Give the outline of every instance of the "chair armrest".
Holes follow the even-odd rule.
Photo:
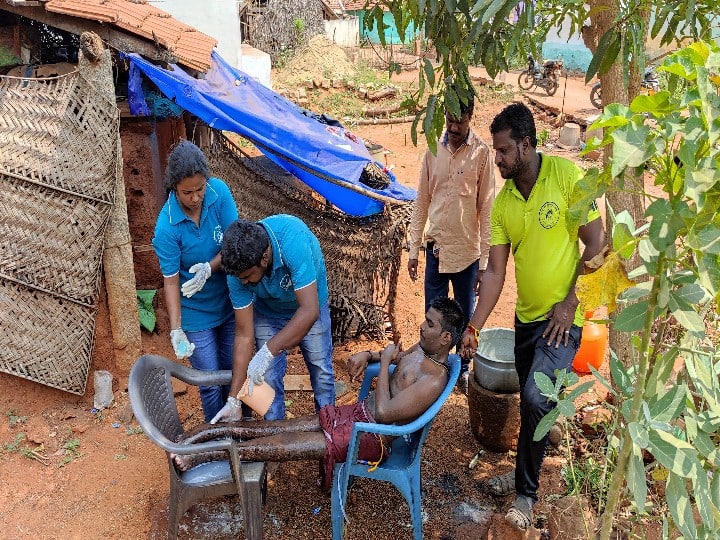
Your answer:
[[[380,362],[369,363],[365,371],[363,381],[359,392],[358,401],[364,400],[369,394],[373,379],[378,377],[380,369]],[[395,369],[395,364],[391,364],[389,367],[389,372],[392,373]]]
[[[167,452],[183,455],[199,453],[204,453],[224,451],[229,451],[234,441],[230,438],[216,439],[200,443],[187,444],[183,444],[170,440],[158,429],[150,422],[138,417],[138,421],[143,428],[144,433],[157,445]]]
[[[176,363],[171,372],[172,376],[186,383],[196,386],[204,386],[227,385],[231,383],[232,377],[232,370],[203,371],[182,365]]]

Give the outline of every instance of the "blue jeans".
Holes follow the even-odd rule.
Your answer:
[[[186,332],[189,341],[195,345],[195,350],[189,361],[192,367],[201,371],[224,370],[231,370],[233,365],[233,346],[235,331],[234,317],[230,317],[227,321],[214,328],[206,330],[193,332]],[[206,423],[210,421],[224,405],[229,393],[229,385],[222,386],[200,386],[199,389]]]
[[[432,252],[435,243],[429,243],[426,249],[426,257],[424,291],[425,297],[425,312],[429,309],[431,303],[435,298],[449,295],[449,284],[452,283],[454,299],[459,303],[464,313],[466,322],[470,320],[475,307],[476,299],[474,288],[479,270],[479,264],[477,260],[467,267],[459,272],[453,273],[439,273],[439,259]],[[461,359],[461,374],[467,372],[469,368],[470,359]]]
[[[557,349],[554,344],[547,345],[548,337],[541,337],[550,321],[523,323],[515,318],[515,364],[520,384],[520,409],[521,423],[517,446],[515,479],[516,493],[528,497],[537,502],[537,492],[541,467],[543,462],[548,439],[547,434],[541,441],[533,441],[535,430],[541,419],[554,408],[555,404],[542,395],[535,382],[534,373],[541,372],[546,374],[554,384],[556,380],[554,372],[557,369],[571,370],[572,363],[581,341],[582,328],[575,325],[571,327],[567,347],[562,342]]]
[[[320,306],[320,316],[299,344],[302,354],[310,376],[311,384],[314,394],[314,401],[316,413],[325,405],[335,403],[335,383],[332,359],[332,338],[329,305]],[[268,411],[264,416],[264,420],[276,420],[285,418],[285,396],[283,379],[285,375],[287,366],[286,352],[283,351],[272,359],[269,367],[265,374],[265,381],[275,389],[275,397]],[[257,351],[277,333],[288,324],[290,318],[274,318],[262,316],[255,310],[254,317],[254,325]]]

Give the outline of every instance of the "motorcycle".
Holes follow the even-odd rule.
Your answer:
[[[654,94],[660,90],[660,84],[654,67],[645,67],[643,80],[641,82],[641,93]],[[591,89],[590,96],[590,100],[594,107],[602,110],[602,100],[601,83],[597,82]]]
[[[529,90],[535,86],[543,88],[549,96],[554,95],[559,85],[559,81],[564,63],[562,59],[552,60],[546,60],[542,65],[534,59],[532,55],[528,55],[528,68],[519,74],[518,81],[519,87],[524,90]]]

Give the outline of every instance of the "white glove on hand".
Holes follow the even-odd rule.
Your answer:
[[[264,375],[268,368],[271,360],[274,358],[272,354],[265,343],[261,349],[256,353],[250,362],[247,369],[248,389],[248,395],[252,395],[252,389],[255,384],[260,384],[264,382]]]
[[[177,328],[170,331],[171,342],[177,358],[180,359],[189,358],[193,353],[195,349],[195,345],[189,341],[185,333],[181,328]]]
[[[218,413],[210,420],[210,424],[214,424],[220,421],[230,422],[231,421],[238,421],[242,420],[242,403],[236,398],[230,395],[226,403]]]
[[[196,275],[181,285],[181,290],[183,295],[189,298],[202,289],[207,280],[211,275],[212,272],[210,262],[206,262],[202,263],[198,263],[189,268],[189,272]]]

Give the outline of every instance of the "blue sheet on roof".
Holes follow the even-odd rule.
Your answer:
[[[136,54],[127,54],[132,64],[143,72],[167,97],[214,128],[237,133],[253,141],[264,154],[296,176],[345,213],[355,216],[367,216],[383,210],[383,202],[352,189],[357,186],[378,195],[380,199],[388,198],[400,201],[415,200],[415,191],[399,183],[391,172],[387,171],[391,181],[387,188],[378,191],[358,182],[362,171],[373,160],[363,142],[342,127],[329,125],[305,115],[300,108],[289,100],[264,86],[253,78],[227,64],[217,53],[213,51],[211,67],[203,79],[196,79],[174,64],[167,70],[152,64]]]

